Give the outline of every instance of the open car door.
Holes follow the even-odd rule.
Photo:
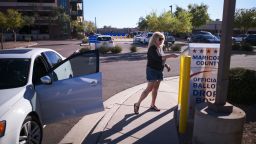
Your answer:
[[[102,91],[102,75],[99,71],[99,54],[97,50],[74,54],[60,63],[53,68],[48,75],[41,78],[42,84],[35,87],[37,94],[39,98],[40,106],[40,111],[42,119],[43,124],[46,124],[58,121],[81,116],[97,112],[104,110],[103,106]]]

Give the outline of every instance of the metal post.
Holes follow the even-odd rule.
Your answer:
[[[172,12],[172,5],[168,6],[171,8],[171,14]]]
[[[97,30],[96,17],[95,18],[95,23],[96,33],[98,33]]]
[[[231,40],[233,29],[233,24],[234,18],[235,6],[236,0],[224,0],[223,18],[222,25],[220,49],[219,62],[218,66],[217,85],[216,93],[215,105],[223,106],[227,103],[226,102],[228,87],[228,83],[230,64],[230,59],[232,43],[232,38]]]

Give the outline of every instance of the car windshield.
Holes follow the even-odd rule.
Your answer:
[[[13,59],[6,58],[8,59],[0,59],[0,89],[4,89],[20,87],[25,85],[27,83],[29,71],[30,65],[30,59],[17,59],[11,58]]]

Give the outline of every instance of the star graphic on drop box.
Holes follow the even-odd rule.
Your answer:
[[[203,53],[204,50],[202,49],[201,48],[200,53]]]
[[[193,53],[196,53],[196,50],[194,48]]]
[[[216,50],[214,50],[214,53],[218,53],[218,51]]]
[[[210,53],[212,51],[209,49],[208,48],[207,53]]]

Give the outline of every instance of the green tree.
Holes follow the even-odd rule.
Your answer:
[[[157,30],[161,31],[166,32],[173,32],[175,29],[177,23],[177,19],[174,17],[170,11],[166,12],[163,12],[158,18],[159,24],[158,28],[160,28]]]
[[[5,15],[1,12],[0,13],[0,21],[1,35],[1,49],[3,49],[3,44],[4,34],[3,36],[4,31],[7,27],[7,19]]]
[[[60,30],[63,31],[60,33],[66,34],[64,33],[68,33],[68,28],[70,24],[70,17],[63,11],[60,13],[58,13],[57,20],[58,25],[60,26]]]
[[[210,20],[209,15],[207,9],[208,11],[208,6],[202,3],[201,5],[193,4],[189,4],[188,6],[188,10],[189,12],[192,16],[192,20],[191,20],[193,28],[197,28],[203,25],[204,25]]]
[[[186,10],[178,6],[177,5],[176,10],[174,13],[175,16],[177,17],[180,12],[186,12]]]
[[[14,40],[16,43],[16,30],[19,28],[23,26],[24,22],[22,18],[21,12],[20,14],[18,11],[17,11],[13,9],[9,9],[7,10],[7,14],[6,18],[7,16],[8,29],[12,31],[14,35]]]
[[[51,27],[52,26],[56,26],[57,25],[59,30],[60,30],[62,34],[67,33],[67,30],[70,25],[70,17],[66,14],[64,9],[59,7],[55,8],[52,9],[48,18],[50,22]]]
[[[249,9],[237,9],[235,13],[234,22],[235,27],[241,29],[243,33],[247,33],[249,28],[253,28],[256,27],[256,8],[253,8]]]
[[[33,24],[34,26],[35,21],[35,17],[31,16],[23,16],[23,24],[24,26],[28,26],[29,32],[30,34],[30,28]]]
[[[79,20],[73,20],[75,21],[71,21],[71,27],[73,30],[74,31],[79,32],[83,32],[85,28],[82,22],[77,21]]]
[[[186,11],[181,11],[177,13],[176,19],[177,19],[174,31],[178,33],[188,33],[192,31],[192,25],[191,21],[192,17],[190,13]]]
[[[88,33],[94,33],[96,30],[95,24],[93,22],[89,21],[85,21],[84,23],[85,27],[85,32]]]
[[[148,24],[146,19],[142,17],[139,18],[138,26],[139,30],[144,30],[148,29]]]
[[[151,31],[160,31],[160,23],[157,15],[156,12],[151,12],[150,14],[146,16],[146,20],[148,25],[148,30]]]

